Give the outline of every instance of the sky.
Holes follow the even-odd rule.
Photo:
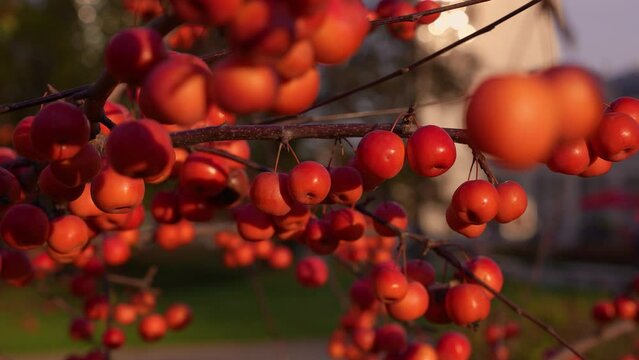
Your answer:
[[[573,29],[577,42],[575,47],[571,48],[562,44],[562,54],[565,60],[580,63],[592,68],[604,76],[616,76],[633,69],[639,69],[639,22],[637,21],[639,12],[639,0],[563,0],[564,11],[568,22]]]

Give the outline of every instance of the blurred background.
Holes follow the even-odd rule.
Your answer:
[[[444,220],[445,208],[455,188],[466,179],[472,156],[467,147],[458,145],[458,161],[448,173],[433,180],[419,179],[408,171],[376,191],[376,198],[391,198],[408,207],[414,229],[439,239],[450,238],[475,253],[494,257],[505,274],[505,294],[550,324],[571,341],[582,338],[597,329],[589,314],[594,301],[619,294],[639,270],[639,156],[616,165],[606,176],[589,179],[556,175],[543,166],[523,174],[497,169],[497,178],[518,180],[530,194],[529,209],[523,218],[507,226],[494,224],[478,240],[466,240],[451,233]],[[192,305],[195,316],[192,326],[154,345],[143,345],[130,328],[126,349],[113,358],[163,359],[260,358],[326,358],[324,346],[340,315],[339,293],[345,293],[354,277],[336,264],[332,269],[336,282],[331,287],[314,290],[299,288],[291,270],[276,272],[259,266],[251,270],[225,270],[219,253],[210,243],[213,230],[230,226],[222,213],[215,222],[198,228],[198,244],[168,254],[150,245],[139,250],[131,264],[116,272],[141,277],[151,265],[160,268],[153,286],[162,289],[161,305],[179,301]],[[636,17],[639,1],[564,0],[548,2],[534,8],[413,73],[311,113],[317,115],[388,109],[388,114],[378,117],[358,118],[350,121],[391,121],[413,103],[417,105],[419,123],[462,128],[466,96],[481,79],[498,72],[531,71],[566,62],[585,65],[600,76],[608,101],[620,96],[639,96],[639,49],[636,45]],[[49,84],[61,90],[86,84],[97,77],[102,68],[102,50],[109,37],[123,27],[142,23],[123,8],[123,0],[0,0],[0,104],[41,96]],[[419,27],[414,43],[393,39],[384,28],[377,29],[366,41],[358,54],[346,66],[324,67],[321,99],[389,72],[466,35],[524,3],[520,0],[494,0],[483,4],[444,13],[434,24]],[[0,291],[0,356],[4,359],[61,359],[66,352],[88,348],[70,340],[68,334],[69,315],[50,301],[53,297],[68,297],[64,284],[49,284],[45,296],[39,288],[14,289],[4,286]],[[523,334],[508,345],[513,359],[538,359],[555,344],[552,338],[533,327],[500,304],[494,304],[490,322],[517,321]],[[636,328],[589,352],[593,359],[614,359],[638,346]],[[332,142],[307,140],[293,144],[300,156],[326,162],[331,155]],[[211,33],[195,42],[190,51],[200,55],[225,47],[220,34]],[[0,116],[0,144],[9,146],[11,126],[35,109]],[[255,159],[270,165],[274,161],[275,143],[251,143]],[[475,359],[489,358],[484,339],[484,323],[477,332],[465,331],[473,342]],[[429,255],[439,272],[444,264]],[[147,218],[148,239],[153,225]],[[434,327],[435,335],[447,327]],[[372,8],[377,1],[365,1]],[[269,312],[264,313],[264,298]],[[68,299],[75,306],[78,300]]]

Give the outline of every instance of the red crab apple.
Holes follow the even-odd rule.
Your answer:
[[[493,219],[497,214],[499,207],[499,194],[493,185],[487,181],[483,180],[472,180],[465,182],[457,188],[453,195],[451,202],[451,206],[457,216],[461,221],[471,224],[478,225],[486,223]]]
[[[516,182],[508,180],[495,186],[499,196],[499,205],[497,214],[495,220],[501,223],[507,223],[517,219],[525,212],[528,203],[527,199],[527,195],[524,189]]]
[[[445,301],[447,314],[453,322],[459,325],[464,325],[471,324],[484,319],[490,314],[490,300],[486,295],[485,291],[481,286],[473,284],[460,284],[449,289]]]
[[[590,139],[593,150],[602,159],[615,162],[624,160],[639,151],[639,123],[627,114],[610,112],[605,114],[592,138]]]
[[[43,245],[49,236],[50,226],[47,216],[41,209],[33,205],[27,204],[19,204],[10,207],[4,215],[0,224],[0,234],[5,243],[14,249],[23,250],[32,249]]]
[[[189,325],[192,319],[192,312],[189,306],[181,303],[175,303],[168,307],[164,314],[164,318],[166,319],[167,326],[172,330],[180,330],[184,328]]]
[[[454,142],[448,133],[440,127],[432,125],[421,127],[408,139],[406,149],[407,159],[412,170],[417,174],[422,176],[431,177],[440,175],[447,171],[454,163],[456,159],[456,150]]]
[[[122,31],[111,38],[105,50],[105,61],[107,69],[116,78],[121,81],[131,83],[139,83],[145,78],[147,74],[154,66],[167,57],[167,52],[161,37],[155,30],[148,28],[131,28]]]
[[[391,317],[400,321],[413,321],[423,316],[427,311],[429,304],[429,296],[427,291],[422,284],[416,281],[408,282],[408,288],[405,296],[398,301],[386,304],[386,309]]]
[[[320,163],[313,161],[304,161],[297,165],[289,172],[288,185],[288,190],[292,198],[299,203],[307,205],[315,205],[321,203],[327,196],[331,188],[331,176],[327,169]]]
[[[150,314],[141,319],[138,325],[138,332],[142,339],[147,342],[153,342],[161,339],[165,334],[167,330],[167,323],[163,316],[159,314]]]
[[[202,24],[212,26],[224,25],[230,21],[236,13],[244,0],[171,0],[171,4],[177,16],[181,19],[187,22]]]
[[[470,359],[471,351],[472,351],[471,344],[467,337],[461,333],[453,331],[450,331],[443,334],[438,341],[436,347],[438,359],[445,360],[466,360]]]
[[[115,349],[120,348],[124,344],[125,340],[125,335],[123,331],[118,328],[114,327],[110,327],[105,330],[102,338],[102,342],[104,346],[110,349]]]
[[[135,179],[119,174],[111,167],[111,166],[105,165],[100,172],[91,182],[91,197],[97,208],[107,213],[121,214],[130,212],[136,207],[141,204],[144,197],[145,190],[144,181],[141,179]]]
[[[325,262],[322,258],[315,256],[309,256],[299,261],[296,267],[296,275],[298,283],[306,287],[319,287],[325,284],[329,275],[329,271]]]
[[[404,162],[405,148],[404,144],[401,138],[392,132],[383,130],[375,130],[363,136],[357,148],[357,162],[362,169],[382,179],[390,179],[397,175],[401,170]]]
[[[375,221],[373,223],[375,229],[378,234],[382,236],[396,236],[398,235],[394,229],[399,229],[401,232],[407,229],[408,221],[406,213],[402,206],[398,203],[393,201],[387,201],[382,203],[375,209],[374,213],[378,218],[395,227],[391,228],[379,222]]]
[[[64,160],[72,158],[79,153],[83,146],[88,143],[90,132],[89,123],[82,110],[74,105],[64,102],[54,102],[44,107],[35,117],[31,125],[30,135],[33,146],[36,151],[51,160]]]

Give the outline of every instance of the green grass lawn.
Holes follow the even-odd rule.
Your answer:
[[[159,264],[160,268],[155,284],[163,290],[158,302],[160,311],[173,302],[184,302],[191,306],[195,315],[192,325],[181,332],[171,333],[158,345],[225,342],[246,342],[269,339],[272,333],[266,325],[255,296],[254,284],[261,286],[273,318],[275,334],[282,338],[326,338],[337,324],[340,312],[339,301],[329,287],[306,289],[296,285],[293,270],[278,272],[262,269],[255,275],[246,270],[229,271],[220,267],[219,254],[206,248],[190,248],[173,253],[149,252],[137,258],[133,264],[118,272],[143,275],[149,264]],[[33,288],[15,289],[4,287],[0,299],[0,355],[33,352],[66,351],[87,349],[87,345],[72,342],[67,335],[69,315],[45,303],[42,297]],[[507,282],[504,292],[516,302],[554,327],[568,339],[575,339],[593,330],[594,326],[589,317],[591,304],[604,294],[595,292],[580,292],[552,289],[543,289]],[[543,351],[555,343],[551,337],[516,315],[502,304],[493,301],[492,318],[500,321],[515,320],[522,326],[522,335],[508,346],[514,359],[540,359]],[[632,337],[625,336],[593,352],[593,358],[612,358],[630,350]],[[471,330],[456,328],[470,335],[476,350],[474,359],[487,358],[483,337],[484,323],[475,334]],[[351,274],[339,269],[334,269],[343,293],[352,279]],[[132,327],[127,332],[127,346],[143,346]],[[436,334],[453,327],[434,327]],[[68,299],[73,304],[80,304],[76,299]],[[121,293],[124,288],[115,288]]]

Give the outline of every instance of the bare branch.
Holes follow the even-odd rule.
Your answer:
[[[315,124],[293,125],[242,125],[211,127],[201,128],[172,133],[171,135],[174,146],[179,147],[189,146],[211,141],[234,140],[273,140],[285,142],[296,139],[310,138],[323,139],[335,139],[353,137],[362,137],[373,130],[391,130],[393,123],[374,123],[372,124]],[[445,129],[455,142],[463,144],[467,143],[466,131],[462,129]],[[398,124],[394,129],[395,133],[403,137],[409,137],[417,128],[412,124]]]
[[[491,1],[492,0],[469,0],[433,9],[423,11],[401,16],[391,17],[370,21],[372,26],[376,27],[388,24],[403,22],[416,22],[421,18],[428,15],[438,14],[447,11]]]
[[[601,344],[633,331],[637,329],[637,325],[636,322],[630,321],[618,321],[608,325],[601,329],[577,341],[573,342],[572,346],[580,352],[584,353]],[[567,360],[572,356],[571,352],[566,349],[562,349],[548,359],[551,360]]]

